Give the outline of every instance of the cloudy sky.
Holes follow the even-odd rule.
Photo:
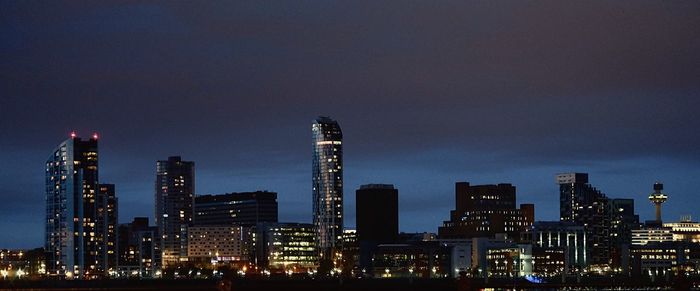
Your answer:
[[[517,186],[518,203],[536,203],[537,220],[558,219],[558,188],[553,179],[556,172],[589,172],[591,183],[612,197],[634,198],[642,219],[652,219],[653,208],[646,198],[656,180],[664,181],[670,198],[664,207],[664,218],[672,221],[685,214],[700,216],[695,204],[700,174],[700,1],[245,1],[89,2],[73,1],[0,1],[0,234],[0,248],[38,247],[44,243],[44,163],[51,151],[74,129],[84,136],[100,132],[100,181],[117,184],[121,223],[135,216],[153,216],[155,161],[175,154],[196,162],[198,194],[266,189],[279,192],[280,220],[311,222],[311,122],[317,115],[328,115],[339,121],[344,131],[346,225],[354,226],[354,190],[365,183],[394,183],[400,191],[400,227],[402,231],[434,231],[447,218],[454,202],[454,181],[468,181],[474,184],[511,183]]]

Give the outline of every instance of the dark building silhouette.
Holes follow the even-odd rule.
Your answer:
[[[195,187],[195,177],[194,162],[184,161],[178,155],[157,162],[157,173],[155,185],[155,219],[161,240],[162,266],[166,267],[187,257],[187,228],[193,224],[193,211]]]
[[[510,184],[486,185],[471,186],[468,182],[458,182],[455,189],[456,209],[451,211],[449,221],[445,221],[438,231],[438,236],[442,239],[458,239],[480,237],[493,237],[498,233],[504,233],[515,239],[519,239],[521,233],[530,227],[534,219],[534,204],[522,204],[519,210],[516,206],[516,188]]]
[[[407,244],[383,244],[379,245],[373,255],[373,268],[364,270],[376,278],[398,278],[402,277],[415,278],[442,278],[447,277],[451,273],[450,262],[450,258],[451,248],[437,241],[420,241]]]
[[[556,180],[560,187],[560,221],[574,222],[585,227],[588,251],[591,264],[610,264],[610,222],[611,218],[608,209],[610,201],[606,195],[588,183],[588,174],[582,173],[565,173],[556,175]]]
[[[115,270],[117,265],[117,238],[118,216],[118,200],[116,197],[115,188],[115,184],[99,184],[99,192],[102,197],[103,198],[98,200],[98,208],[97,206],[98,217],[100,222],[96,224],[96,231],[100,233],[104,236],[106,245],[106,250],[105,254],[106,258],[106,270],[107,272]]]
[[[97,133],[87,140],[80,139],[75,133],[71,133],[70,138],[60,144],[57,148],[53,150],[46,163],[46,214],[45,243],[47,272],[51,276],[85,278],[100,277],[106,275],[107,267],[107,247],[108,212],[104,211],[109,199],[100,191],[98,179],[98,146]]]
[[[610,220],[610,258],[612,266],[617,267],[622,267],[629,266],[629,249],[632,239],[632,230],[638,229],[640,226],[639,216],[634,213],[634,199],[625,199],[617,198],[615,199],[610,199],[608,205],[608,216]]]
[[[198,226],[209,225],[237,225],[249,227],[262,222],[278,222],[278,213],[277,192],[257,191],[253,192],[231,193],[219,195],[200,195],[195,197],[194,209],[195,213],[194,224]]]
[[[133,222],[119,225],[118,230],[118,240],[117,244],[118,248],[117,255],[117,273],[121,276],[134,276],[134,272],[139,275],[135,277],[153,277],[156,270],[160,265],[160,258],[158,234],[157,226],[149,226],[149,219],[146,217],[135,217]]]
[[[327,117],[318,117],[312,124],[313,147],[312,170],[312,192],[313,223],[317,236],[318,247],[320,252],[326,254],[326,259],[341,244],[343,232],[343,167],[342,132],[338,122]]]
[[[356,228],[360,254],[360,267],[367,269],[371,268],[372,254],[379,244],[396,243],[399,230],[398,201],[398,190],[393,185],[385,184],[370,184],[362,185],[356,192]]]

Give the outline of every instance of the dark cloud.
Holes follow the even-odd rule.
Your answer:
[[[95,130],[101,131],[101,179],[118,184],[123,222],[136,215],[151,215],[155,161],[177,153],[197,162],[199,192],[210,193],[267,189],[280,192],[281,217],[286,220],[310,220],[310,120],[321,113],[338,119],[345,133],[347,220],[353,220],[354,187],[369,182],[395,183],[401,190],[402,230],[434,230],[452,206],[454,181],[463,180],[481,183],[513,182],[518,188],[520,200],[538,203],[542,220],[556,218],[556,187],[551,180],[554,173],[571,170],[590,171],[594,184],[614,195],[644,194],[655,179],[666,179],[672,197],[667,206],[673,216],[690,211],[680,204],[694,195],[699,150],[700,66],[700,3],[689,1],[481,2],[269,2],[4,2],[0,3],[0,196],[0,221],[24,217],[40,232],[43,212],[43,164],[47,153],[73,128],[86,135]],[[34,246],[41,243],[41,236],[30,239],[20,235],[0,241],[9,246]],[[641,200],[637,207],[643,215],[648,211]],[[2,221],[0,230],[13,227]]]

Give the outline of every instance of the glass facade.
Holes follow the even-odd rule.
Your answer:
[[[70,138],[59,145],[52,153],[46,163],[46,215],[45,244],[48,274],[54,276],[84,278],[100,277],[104,275],[107,269],[108,233],[108,220],[116,219],[116,209],[111,214],[103,209],[109,204],[107,196],[99,189],[98,176],[98,144],[96,135],[88,140],[83,140],[72,133]]]
[[[260,223],[255,228],[254,234],[252,238],[255,251],[255,262],[257,266],[270,269],[276,273],[285,272],[303,273],[316,269],[318,259],[314,227],[310,224],[294,223]]]
[[[320,252],[324,254],[329,254],[339,246],[343,232],[343,187],[342,132],[338,123],[327,117],[319,117],[312,123],[313,145],[312,185],[313,197],[313,223]]]
[[[254,192],[231,193],[219,195],[200,195],[195,197],[195,217],[194,222],[196,226],[211,225],[231,225],[252,226],[262,222],[278,222],[278,212],[277,193],[265,191],[258,191]]]

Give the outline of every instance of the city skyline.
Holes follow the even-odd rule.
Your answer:
[[[612,195],[608,194],[608,197],[613,198],[628,198],[636,200],[635,212],[640,214],[640,221],[650,220],[654,220],[654,205],[649,202],[647,193],[642,193],[635,196],[625,197],[618,195]],[[286,205],[281,205],[279,212],[283,213],[287,212],[287,217],[292,217],[288,219],[280,218],[280,222],[295,222],[310,223],[311,219],[304,220],[303,216],[308,216],[308,213],[302,213],[298,216],[294,215],[289,215],[289,210],[285,211]],[[152,211],[144,213],[137,213],[126,215],[120,215],[119,219],[119,223],[125,223],[130,222],[133,217],[150,217],[153,221],[153,213]],[[400,228],[400,232],[430,232],[437,233],[437,229],[441,226],[442,221],[438,221],[432,228],[422,229],[405,229],[402,225]],[[236,192],[253,191],[261,191],[261,189],[236,189],[234,190],[222,190],[218,192],[215,191],[211,192],[199,192],[194,194],[198,196],[203,195],[210,195],[214,193]],[[553,216],[542,216],[539,211],[536,211],[535,221],[541,221],[556,220],[558,219],[559,211],[553,211],[556,212]],[[355,228],[355,219],[354,207],[348,210],[351,214],[351,221],[344,226],[347,228]],[[595,175],[591,180],[591,185],[607,193],[605,186],[596,184]],[[678,221],[682,217],[670,217],[665,211],[664,221]],[[502,183],[497,181],[478,182],[478,181],[473,184],[485,184],[485,185]],[[681,211],[681,216],[688,215],[695,217],[692,213],[687,213],[693,210],[686,207],[687,211],[685,212]],[[550,180],[555,181],[557,176],[557,175],[565,173],[562,171],[550,175]],[[67,135],[70,137],[80,137],[74,129]],[[641,186],[646,186],[647,192],[652,193],[653,191],[653,184]],[[547,205],[545,202],[544,207],[539,207],[540,211],[547,213]],[[441,218],[445,220],[449,218],[449,210],[446,210],[444,214],[445,218]],[[468,179],[462,179],[451,182],[453,183],[464,181],[473,181]],[[517,204],[526,203],[522,198],[518,198]],[[110,165],[104,165],[104,162],[101,163],[100,169],[106,168]],[[399,215],[403,218],[407,214],[403,214],[400,206]],[[453,197],[446,197],[450,199],[446,203],[452,203],[454,199]],[[553,206],[559,203],[553,200],[549,203]],[[641,213],[649,212],[650,216],[648,217]],[[559,194],[557,189],[553,186],[555,194]],[[354,195],[351,195],[352,202],[354,206]],[[275,191],[266,188],[262,191]],[[674,194],[670,194],[670,199],[674,198]],[[401,205],[402,197],[399,196],[400,205]],[[355,187],[357,189],[362,185],[360,184]],[[94,131],[92,135],[98,135]],[[343,205],[343,208],[347,208],[347,205]],[[512,184],[519,189],[518,185]],[[100,139],[102,140],[102,134],[100,134]],[[448,195],[452,196],[455,194],[451,193]],[[556,182],[551,183],[556,186]],[[124,208],[128,209],[128,204]],[[31,245],[27,245],[26,247],[31,247]],[[501,182],[505,184],[509,182]],[[452,189],[454,185],[450,185]],[[522,190],[518,190],[519,194]],[[195,177],[195,184],[197,180]],[[655,183],[660,181],[654,181]],[[119,188],[118,184],[116,188]],[[448,206],[449,208],[454,206]],[[153,204],[151,208],[153,208]]]
[[[641,220],[654,219],[654,206],[647,199],[655,182],[663,182],[669,199],[663,206],[663,219],[676,222],[682,214],[700,218],[687,203],[695,199],[700,167],[700,121],[695,114],[700,105],[700,45],[699,3],[665,3],[632,1],[565,3],[406,3],[394,6],[385,3],[261,4],[116,3],[107,1],[87,4],[3,2],[0,11],[1,59],[0,77],[0,199],[0,231],[13,231],[13,235],[0,237],[0,248],[28,248],[42,246],[44,222],[44,172],[46,154],[73,129],[85,138],[94,131],[100,132],[100,177],[116,185],[121,223],[139,215],[152,218],[154,162],[174,154],[197,163],[197,194],[270,190],[278,193],[280,222],[311,222],[309,119],[325,114],[341,122],[344,132],[345,227],[354,225],[354,190],[366,183],[394,184],[399,191],[400,231],[435,231],[453,208],[454,182],[465,181],[476,185],[510,183],[517,187],[518,203],[535,203],[537,221],[558,219],[559,189],[553,178],[557,173],[588,172],[591,184],[613,198],[632,198]]]

